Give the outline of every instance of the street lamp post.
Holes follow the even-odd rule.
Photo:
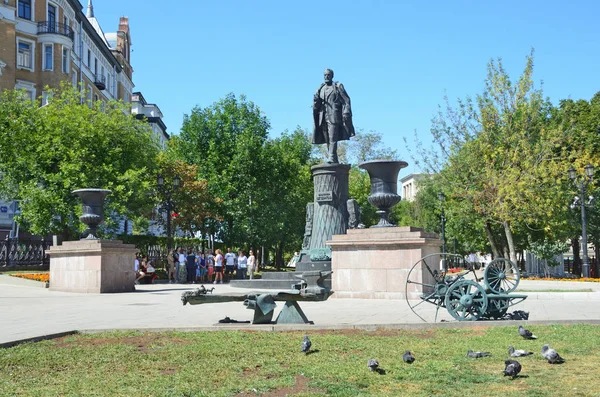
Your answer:
[[[442,230],[441,228],[442,248],[443,264],[445,268],[446,250],[445,229],[445,224],[446,220],[444,210],[444,204],[445,196],[443,192],[439,192],[438,194],[438,198],[440,202],[441,210],[441,224]]]
[[[582,271],[583,277],[590,277],[590,268],[587,243],[587,221],[585,207],[585,200],[586,188],[593,179],[594,167],[589,163],[584,169],[584,175],[579,178],[575,169],[572,166],[568,171],[568,176],[579,190],[581,196],[579,200],[579,204],[581,208],[582,228],[582,249],[583,253],[582,258]]]
[[[167,213],[167,253],[171,251],[172,246],[171,225],[171,221],[172,213],[175,209],[175,204],[172,199],[173,193],[180,187],[181,179],[177,176],[173,177],[172,185],[165,184],[165,180],[162,175],[158,175],[157,180],[157,184],[159,192],[164,200],[162,207]]]

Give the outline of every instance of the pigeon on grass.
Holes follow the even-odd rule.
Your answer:
[[[519,349],[514,349],[513,345],[508,347],[508,352],[511,357],[521,357],[531,355],[535,354],[532,352],[527,351]]]
[[[537,337],[530,331],[526,329],[521,326],[519,326],[519,334],[525,339],[537,339]]]
[[[372,358],[368,360],[368,367],[371,372],[376,371],[378,370],[379,365],[378,361]]]
[[[307,355],[310,350],[312,343],[306,334],[305,333],[302,343],[302,352],[306,353]]]
[[[565,362],[565,360],[558,354],[556,350],[550,348],[549,344],[545,344],[542,348],[542,356],[547,360],[549,364],[561,364]]]
[[[475,352],[471,350],[468,350],[467,355],[467,357],[475,358],[479,358],[491,356],[491,353],[489,352]]]
[[[509,376],[513,379],[519,374],[522,368],[521,364],[517,361],[513,360],[505,360],[505,368],[503,372],[505,376]]]
[[[402,357],[404,362],[411,364],[416,360],[409,350],[406,350]]]

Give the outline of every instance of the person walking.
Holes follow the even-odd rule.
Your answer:
[[[214,268],[215,278],[214,284],[222,284],[223,280],[223,264],[224,258],[222,254],[220,249],[217,249],[216,252]]]
[[[237,279],[241,280],[246,279],[247,267],[247,263],[248,259],[244,254],[242,250],[238,250],[237,265]]]
[[[249,273],[249,279],[251,280],[253,279],[253,275],[256,265],[256,261],[253,250],[250,250],[249,253],[248,262],[247,260],[247,265]]]
[[[196,257],[192,249],[188,249],[188,253],[186,258],[187,284],[191,284],[195,283],[196,275]]]
[[[175,259],[174,252],[175,251],[171,250],[168,252],[167,259],[167,274],[169,284],[174,282],[175,274]]]

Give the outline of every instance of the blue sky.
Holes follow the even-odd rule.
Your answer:
[[[412,139],[414,130],[428,142],[430,121],[446,92],[451,99],[481,93],[489,59],[500,57],[514,80],[520,75],[531,48],[535,48],[535,81],[543,81],[544,93],[555,103],[564,98],[589,99],[599,90],[600,56],[597,18],[600,13],[600,3],[593,1],[376,1],[325,1],[221,0],[215,1],[181,0],[174,2],[151,0],[95,0],[95,14],[105,32],[116,31],[120,15],[129,17],[134,51],[132,55],[135,89],[161,108],[169,133],[179,133],[184,113],[189,113],[194,106],[208,106],[229,93],[244,94],[262,109],[271,122],[273,137],[298,126],[311,128],[311,101],[314,92],[321,82],[323,70],[328,67],[335,71],[335,79],[343,83],[352,99],[355,127],[382,133],[386,144],[398,150],[402,158],[410,162],[402,137]],[[85,7],[88,0],[80,0]],[[419,171],[410,167],[406,171]]]

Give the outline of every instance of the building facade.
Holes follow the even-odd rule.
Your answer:
[[[159,108],[156,104],[148,104],[141,92],[134,92],[132,96],[132,114],[134,114],[137,119],[146,119],[150,126],[157,141],[162,149],[166,149],[166,145],[169,138],[166,126],[162,120],[163,115]]]
[[[424,178],[429,176],[429,174],[411,174],[404,177],[400,180],[402,187],[402,199],[408,201],[412,201],[414,200],[419,189],[418,182]]]
[[[132,79],[133,71],[130,64],[130,53],[131,41],[127,17],[120,18],[117,32],[104,34],[95,16],[92,0],[89,0],[85,13],[80,2],[76,0],[1,0],[0,5],[0,90],[17,88],[25,90],[27,97],[41,100],[42,106],[47,99],[46,86],[57,88],[62,81],[68,81],[81,90],[84,100],[95,101],[122,100],[129,103],[134,85]]]

